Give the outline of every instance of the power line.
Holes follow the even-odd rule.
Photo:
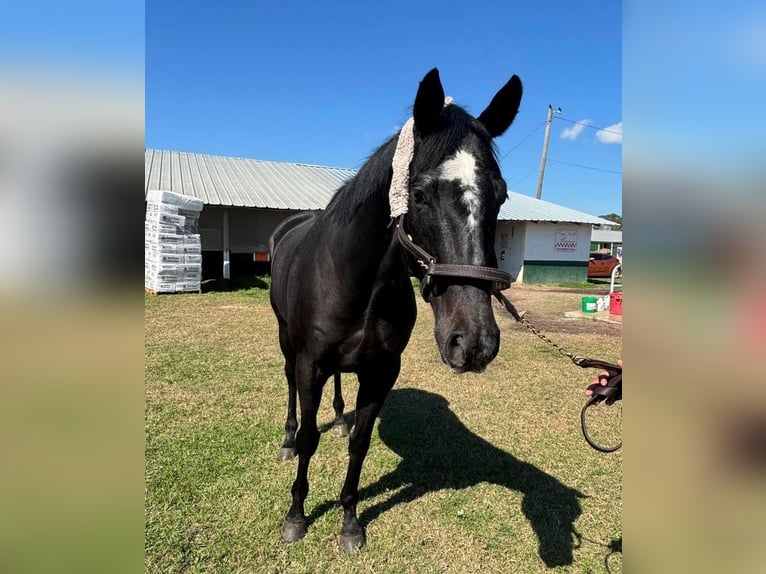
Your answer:
[[[622,135],[622,132],[620,132],[603,128],[587,123],[575,121],[570,119],[559,116],[557,116],[556,119],[566,121],[573,124],[580,125],[601,131],[602,131],[619,135]]]
[[[587,169],[609,173],[621,175],[622,171],[616,171],[610,170],[589,166],[567,162],[562,161],[553,159],[549,159],[548,161],[565,165]]]
[[[547,122],[543,121],[528,134],[512,148],[501,157],[499,161],[501,161],[512,152],[516,149],[530,137],[541,127]]]
[[[514,187],[518,185],[523,181],[530,175],[536,171],[538,170],[537,166],[535,166],[528,172],[523,176],[520,178],[516,179],[508,184],[508,187]]]

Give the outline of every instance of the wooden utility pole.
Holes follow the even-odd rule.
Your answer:
[[[553,116],[553,107],[549,104],[543,148],[538,182],[536,196],[537,199],[541,200],[545,166],[546,164],[551,125]]]

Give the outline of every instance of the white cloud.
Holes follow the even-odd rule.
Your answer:
[[[588,119],[584,119],[577,123],[564,129],[561,134],[561,139],[566,139],[575,140],[580,134],[586,126],[590,124],[592,120]]]
[[[752,74],[756,73],[766,65],[766,17],[760,15],[743,22],[734,23],[727,39],[727,56],[733,60],[735,64],[742,67],[744,71],[748,71]]]
[[[600,142],[610,144],[622,144],[622,121],[609,126],[596,132],[596,137]]]

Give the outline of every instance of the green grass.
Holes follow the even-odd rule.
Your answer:
[[[312,522],[305,540],[289,546],[279,541],[279,526],[289,503],[296,464],[276,462],[284,425],[286,385],[267,289],[255,287],[238,291],[146,297],[146,571],[151,572],[566,572],[603,572],[609,543],[621,538],[621,454],[603,455],[591,450],[580,436],[578,416],[584,399],[582,391],[594,373],[577,369],[557,353],[553,353],[496,307],[502,337],[500,353],[484,374],[453,375],[441,362],[433,338],[433,317],[429,307],[419,300],[419,315],[398,381],[381,414],[362,474],[359,512],[369,538],[364,551],[348,557],[336,546],[342,512],[336,502],[347,464],[347,440],[324,433],[309,473],[311,487],[306,508]],[[552,329],[547,335],[576,352],[613,360],[621,355],[621,332],[595,321],[581,321],[591,332],[572,330],[557,318],[579,307],[579,295],[513,287],[511,299]],[[332,422],[332,385],[327,385],[318,416],[324,430]],[[346,404],[353,405],[357,384],[354,376],[343,376]],[[622,558],[618,552],[608,559],[612,573],[621,571]],[[578,546],[573,531],[583,538]]]

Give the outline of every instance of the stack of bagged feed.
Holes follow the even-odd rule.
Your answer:
[[[145,288],[157,293],[184,292],[199,292],[201,279],[202,258],[200,236],[198,232],[198,220],[203,207],[202,200],[189,196],[167,191],[149,191],[146,196],[147,204],[145,227]]]

